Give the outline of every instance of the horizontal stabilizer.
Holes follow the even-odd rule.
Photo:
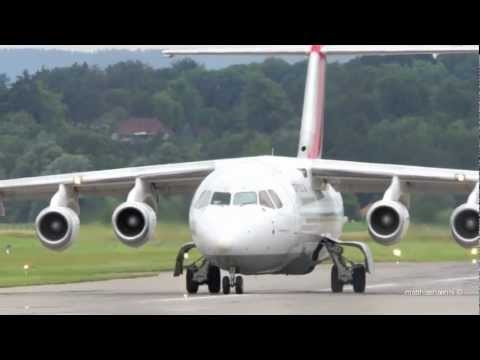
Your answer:
[[[220,55],[224,54],[241,55],[294,55],[296,54],[305,55],[315,51],[327,55],[403,55],[426,54],[439,54],[472,53],[479,53],[479,45],[221,45],[217,46],[197,45],[162,50],[165,54],[170,56],[179,55]]]

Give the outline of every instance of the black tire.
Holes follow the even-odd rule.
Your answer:
[[[335,293],[342,293],[344,288],[344,283],[339,279],[339,275],[337,266],[335,265],[334,265],[331,272],[331,284],[332,292]]]
[[[222,284],[223,294],[227,295],[230,294],[231,288],[230,278],[228,277],[224,277],[222,281]]]
[[[236,294],[240,294],[239,295],[244,293],[244,284],[243,277],[239,276],[236,278],[235,285]]]
[[[221,273],[219,268],[215,266],[210,266],[208,270],[208,276],[207,274],[208,282],[208,288],[210,293],[213,294],[217,294],[220,292],[221,288]]]
[[[363,265],[359,265],[354,267],[353,272],[353,285],[355,293],[365,293],[366,287],[366,270],[364,266]]]
[[[197,283],[193,280],[194,276],[194,272],[190,269],[187,270],[186,279],[186,288],[188,293],[191,294],[198,294],[199,284]]]

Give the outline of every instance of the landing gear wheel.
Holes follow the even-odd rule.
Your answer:
[[[343,292],[344,284],[339,278],[339,274],[338,269],[336,265],[334,265],[331,272],[331,284],[332,292],[335,293],[341,293]]]
[[[244,282],[242,277],[240,276],[238,276],[235,281],[235,286],[236,294],[243,294],[244,292]]]
[[[190,269],[187,270],[186,279],[186,288],[188,293],[191,294],[198,294],[199,284],[194,281],[194,271]]]
[[[222,282],[223,294],[227,295],[230,294],[231,287],[230,278],[226,276],[226,277],[223,278]]]
[[[221,275],[220,270],[218,267],[214,266],[210,266],[208,270],[208,276],[207,274],[208,282],[208,288],[210,293],[213,294],[217,294],[220,292],[221,288]]]
[[[365,293],[366,287],[366,270],[364,266],[363,265],[359,265],[354,267],[353,272],[353,285],[355,293]]]

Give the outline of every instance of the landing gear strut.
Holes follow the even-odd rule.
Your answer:
[[[369,249],[365,244],[352,242],[343,242],[326,238],[323,238],[320,244],[326,248],[334,264],[331,273],[331,287],[333,293],[342,293],[345,285],[353,285],[354,291],[356,293],[364,293],[366,289],[366,272],[373,272],[373,258]],[[347,246],[354,247],[361,250],[365,258],[365,265],[361,264],[355,264],[344,257],[344,247]]]
[[[239,276],[236,275],[236,270],[231,268],[229,276],[225,276],[222,281],[222,285],[223,293],[226,295],[230,294],[232,288],[236,288],[235,289],[236,294],[243,294],[244,292],[244,284],[243,277]]]
[[[186,282],[186,289],[189,294],[194,294],[198,293],[199,287],[202,285],[207,285],[210,293],[213,294],[218,294],[221,289],[221,276],[220,269],[212,264],[208,261],[202,258],[187,267]],[[192,242],[182,247],[179,252],[177,258],[174,276],[177,277],[183,274],[184,266],[184,261],[186,257],[186,254],[196,246]]]
[[[199,286],[203,285],[207,285],[210,293],[213,294],[217,294],[220,292],[221,284],[220,285],[221,280],[220,269],[217,267],[211,264],[205,259],[200,259],[199,261],[187,267],[186,286],[187,292],[190,294],[195,294],[198,292]]]

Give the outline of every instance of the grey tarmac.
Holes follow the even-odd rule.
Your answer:
[[[187,296],[184,289],[184,277],[174,279],[171,273],[163,273],[155,277],[62,285],[0,289],[0,314],[21,315],[47,314],[70,315],[82,314],[91,315],[345,315],[420,314],[479,315],[479,267],[470,263],[402,263],[398,264],[377,264],[375,274],[368,277],[367,293],[362,295],[354,294],[351,287],[346,287],[344,294],[332,294],[330,290],[330,265],[319,266],[312,274],[304,276],[245,276],[245,295],[209,295],[206,287],[201,287],[199,295]]]

